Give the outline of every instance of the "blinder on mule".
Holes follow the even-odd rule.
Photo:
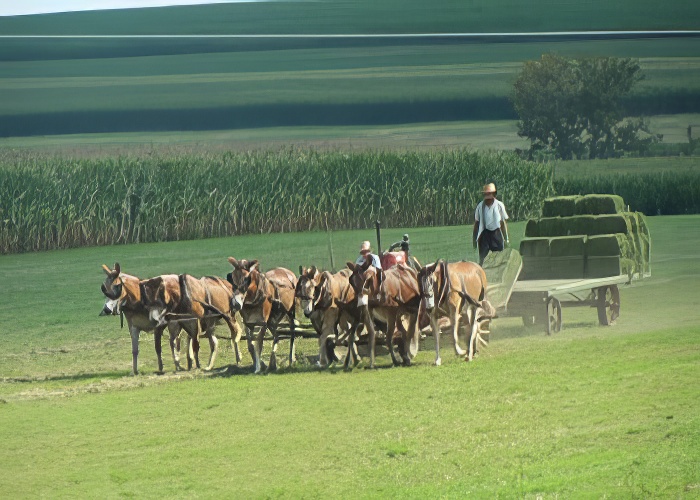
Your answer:
[[[103,283],[101,286],[101,290],[104,295],[109,298],[113,300],[117,300],[121,297],[123,288],[123,283],[116,284],[111,286],[109,290],[107,288]]]

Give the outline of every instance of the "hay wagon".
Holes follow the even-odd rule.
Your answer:
[[[567,307],[589,307],[597,310],[599,325],[612,325],[620,314],[620,287],[638,279],[650,276],[650,239],[644,215],[626,210],[621,197],[609,195],[589,195],[551,198],[544,201],[543,218],[528,221],[525,236],[520,245],[520,252],[509,248],[502,252],[489,254],[484,265],[490,285],[488,295],[499,317],[510,316],[521,317],[525,325],[542,325],[547,335],[562,329],[562,308]]]

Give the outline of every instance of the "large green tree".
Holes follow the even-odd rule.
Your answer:
[[[528,155],[533,156],[543,153],[566,159],[579,158],[604,158],[620,156],[626,151],[644,152],[659,137],[649,132],[647,121],[641,118],[633,119],[625,118],[622,100],[642,78],[640,65],[636,60],[610,57],[571,59],[552,54],[544,54],[540,60],[526,62],[514,85],[513,102],[519,117],[519,135],[532,141]]]

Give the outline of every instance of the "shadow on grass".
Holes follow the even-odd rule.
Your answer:
[[[95,372],[71,374],[51,375],[31,377],[6,377],[2,378],[2,382],[11,383],[31,383],[40,382],[63,381],[77,381],[93,379],[117,379],[125,376],[125,371],[108,371],[106,372]]]

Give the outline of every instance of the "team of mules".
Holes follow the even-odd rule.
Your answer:
[[[489,322],[495,312],[486,298],[487,280],[482,267],[470,262],[447,263],[441,260],[416,270],[402,263],[385,270],[375,268],[369,261],[359,265],[348,263],[347,268],[335,274],[312,267],[300,267],[298,277],[291,271],[282,267],[262,272],[257,260],[240,260],[228,257],[232,269],[225,280],[210,275],[199,279],[187,274],[158,276],[143,280],[122,272],[118,263],[113,269],[103,266],[106,277],[101,289],[106,298],[102,314],[124,315],[132,339],[133,373],[138,373],[139,336],[141,331],[153,332],[159,372],[163,371],[161,340],[163,332],[168,328],[171,352],[176,371],[180,369],[180,335],[185,334],[187,349],[187,368],[200,367],[198,355],[200,337],[208,338],[211,351],[206,370],[211,370],[215,362],[218,342],[215,327],[226,325],[237,365],[241,359],[238,343],[242,334],[236,316],[240,314],[255,372],[275,370],[280,323],[288,323],[290,336],[289,367],[295,362],[296,312],[298,306],[310,321],[319,339],[319,367],[326,367],[339,360],[337,346],[348,344],[343,366],[348,369],[360,362],[357,347],[360,328],[366,330],[369,353],[369,367],[375,367],[377,329],[383,330],[393,364],[408,366],[418,350],[421,324],[428,324],[435,339],[436,365],[441,365],[439,342],[441,320],[449,322],[456,354],[470,361],[487,333]],[[263,341],[268,331],[273,339],[268,365],[262,362]],[[458,334],[461,325],[468,331],[467,349],[460,348]]]

